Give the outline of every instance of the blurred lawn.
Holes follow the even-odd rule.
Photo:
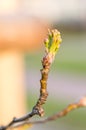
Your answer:
[[[62,43],[59,51],[57,55],[54,63],[52,67],[52,71],[58,71],[74,73],[81,74],[86,74],[86,32],[63,32],[62,35],[63,42]],[[33,69],[40,68],[41,68],[41,62],[40,62],[44,54],[44,47],[43,45],[43,49],[38,52],[27,54],[26,54],[25,58],[26,64],[27,69],[28,67]]]

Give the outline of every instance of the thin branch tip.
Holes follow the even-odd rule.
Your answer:
[[[46,123],[50,121],[55,121],[55,120],[67,115],[67,114],[73,110],[74,110],[81,107],[86,107],[86,96],[85,96],[82,98],[76,103],[69,104],[67,107],[60,112],[57,113],[51,116],[46,118],[47,119],[36,121],[32,121],[31,123],[30,118],[31,118],[36,115],[40,116],[40,117],[44,116],[45,112],[43,108],[43,105],[46,103],[48,95],[47,88],[47,82],[50,69],[51,65],[53,62],[55,58],[55,56],[59,49],[60,45],[62,41],[60,32],[56,29],[52,30],[48,29],[48,35],[46,39],[44,40],[45,50],[45,55],[42,60],[42,69],[39,71],[41,71],[40,88],[40,94],[38,99],[36,103],[33,107],[31,112],[19,118],[16,118],[16,117],[11,120],[10,123],[9,123],[5,126],[0,126],[0,130],[15,129],[13,128],[27,125],[28,127],[33,124],[42,124]]]

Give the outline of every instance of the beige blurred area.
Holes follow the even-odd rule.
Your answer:
[[[41,23],[43,22],[34,18],[32,19],[31,19],[23,17],[17,18],[19,17],[14,16],[15,19],[12,19],[10,16],[10,20],[4,20],[0,21],[0,49],[8,49],[6,48],[10,49],[10,48],[14,49],[18,49],[24,52],[25,51],[30,51],[38,49],[40,46],[41,48],[41,43],[43,42],[43,38],[45,37],[47,29],[47,27],[45,23]]]
[[[31,51],[39,47],[41,47],[41,42],[42,42],[44,37],[45,37],[48,25],[46,22],[41,19],[36,17],[33,15],[27,15],[25,11],[24,13],[22,10],[24,1],[22,0],[1,0],[0,3],[0,47],[1,49],[10,48],[15,48],[24,51]]]
[[[41,47],[41,44],[46,34],[47,28],[48,27],[47,23],[40,19],[33,16],[26,15],[22,10],[23,0],[0,0],[0,125],[5,125],[12,120],[13,117],[19,117],[23,116],[26,112],[26,94],[25,90],[24,73],[24,65],[23,54],[27,52],[36,51]]]
[[[20,3],[20,1],[16,0],[0,0],[0,14],[2,15],[14,12],[17,10],[18,10]]]

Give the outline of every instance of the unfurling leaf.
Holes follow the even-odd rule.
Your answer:
[[[52,31],[48,30],[48,35],[47,40],[46,38],[44,42],[45,46],[45,49],[48,59],[50,59],[50,62],[51,64],[54,59],[55,55],[57,52],[60,46],[61,41],[62,41],[60,33],[58,30],[54,29],[55,30],[50,30]]]
[[[55,29],[56,30],[50,30],[52,31],[48,30],[48,38],[44,41],[47,53],[51,53],[55,54],[58,50],[60,46],[61,40],[62,42],[61,36],[59,31]]]

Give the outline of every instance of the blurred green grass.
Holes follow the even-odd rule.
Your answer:
[[[62,35],[63,42],[62,43],[59,51],[57,55],[56,56],[55,62],[54,63],[52,67],[52,71],[58,71],[74,73],[81,74],[86,74],[86,32],[73,32],[69,33],[67,32],[63,32]],[[27,69],[28,67],[33,69],[40,68],[41,68],[41,62],[42,58],[44,55],[44,47],[43,45],[43,49],[42,49],[37,52],[32,53],[28,54],[25,55],[26,67]]]

